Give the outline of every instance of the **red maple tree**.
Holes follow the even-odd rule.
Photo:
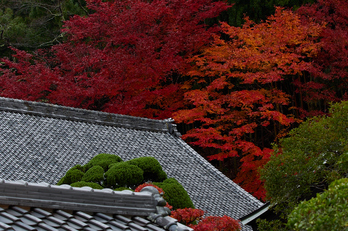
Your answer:
[[[153,118],[157,117],[162,118],[169,117],[181,104],[182,96],[178,79],[181,73],[185,72],[188,66],[185,59],[199,50],[201,46],[207,44],[216,28],[205,26],[204,19],[215,17],[222,11],[228,8],[227,4],[221,1],[205,0],[156,0],[152,1],[134,0],[103,2],[99,0],[88,0],[88,7],[95,12],[87,17],[75,16],[66,22],[63,30],[66,34],[66,42],[54,46],[47,52],[41,52],[33,56],[21,51],[16,50],[15,60],[3,59],[0,95],[7,97],[50,102],[63,105]]]
[[[207,149],[211,149],[213,153],[208,156],[208,160],[216,160],[223,161],[229,158],[233,158],[241,163],[235,181],[259,198],[264,197],[265,193],[258,176],[258,168],[264,165],[268,160],[271,150],[267,146],[296,120],[290,115],[285,115],[291,96],[282,90],[282,81],[293,76],[300,76],[305,72],[310,72],[314,68],[308,59],[316,55],[322,44],[316,41],[322,29],[321,25],[314,23],[302,24],[298,16],[292,12],[278,8],[274,16],[269,17],[267,21],[259,24],[255,24],[246,18],[246,22],[242,28],[230,26],[222,22],[222,32],[227,35],[227,39],[222,39],[217,35],[212,45],[203,50],[201,54],[194,56],[190,61],[195,64],[189,73],[191,77],[182,88],[188,89],[185,95],[187,109],[178,111],[174,117],[177,121],[189,124],[193,124],[194,128],[188,131],[183,137],[195,145]]]

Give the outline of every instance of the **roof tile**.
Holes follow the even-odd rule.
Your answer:
[[[77,164],[85,164],[95,155],[101,153],[111,153],[120,156],[123,160],[127,160],[143,156],[153,156],[158,160],[169,177],[175,177],[188,192],[196,208],[204,209],[207,215],[221,216],[226,215],[238,219],[261,207],[262,203],[225,176],[208,162],[179,137],[179,134],[171,120],[156,120],[71,108],[48,104],[3,98],[0,97],[0,152],[3,156],[0,160],[0,178],[13,181],[24,180],[30,182],[46,182],[54,185],[65,173],[68,169]],[[170,124],[173,124],[173,132],[168,129]]]

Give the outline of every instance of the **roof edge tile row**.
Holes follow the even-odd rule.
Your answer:
[[[150,224],[151,222],[161,228],[157,230],[184,231],[192,231],[192,229],[179,223],[176,219],[170,217],[170,210],[165,206],[166,202],[156,188],[149,186],[145,187],[139,192],[133,192],[129,190],[121,191],[114,191],[111,189],[93,189],[89,187],[84,187],[80,188],[67,185],[53,185],[45,183],[31,183],[24,181],[9,181],[0,179],[0,207],[4,205],[8,205],[7,209],[0,208],[0,226],[0,230],[12,230],[13,227],[20,224],[27,227],[23,230],[35,230],[30,224],[37,226],[38,220],[43,218],[53,220],[61,225],[70,223],[64,220],[72,218],[71,211],[75,216],[80,217],[78,223],[88,222],[99,227],[97,230],[111,230],[110,226],[94,219],[96,216],[108,222],[115,219],[122,223],[112,224],[118,226],[123,225],[123,230],[140,230],[149,230],[138,225],[139,224]],[[28,217],[28,212],[20,207],[28,208],[33,213]],[[57,215],[53,216],[50,212],[45,210],[46,208],[52,211]],[[62,220],[58,217],[66,217]],[[51,227],[56,228],[57,224]],[[48,225],[53,222],[47,222]],[[31,220],[29,223],[27,219]],[[111,216],[105,214],[110,214]]]
[[[155,201],[155,193],[146,191],[142,192],[133,192],[129,190],[121,191],[114,191],[111,189],[93,189],[89,187],[72,187],[69,185],[62,185],[58,186],[45,183],[29,183],[25,181],[9,181],[0,179],[0,204],[6,204],[28,206],[44,207],[45,208],[71,210],[79,210],[85,212],[115,213],[125,215],[139,215],[146,216],[152,213],[156,212],[157,201]]]
[[[83,122],[111,126],[115,126],[139,130],[143,130],[159,132],[168,132],[176,136],[182,136],[177,130],[175,123],[173,124],[174,120],[170,118],[163,120],[158,120],[132,116],[117,114],[82,109],[63,106],[45,103],[8,98],[0,97],[0,110],[25,114],[55,118],[67,120]]]

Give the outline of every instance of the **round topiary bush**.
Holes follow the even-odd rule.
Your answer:
[[[80,165],[76,165],[67,171],[66,173],[57,184],[57,185],[66,184],[71,184],[75,182],[81,181],[82,177],[84,176],[83,167]]]
[[[82,187],[86,186],[90,187],[94,189],[102,189],[104,188],[100,185],[96,183],[90,182],[80,181],[78,182],[72,183],[71,186],[74,187]]]
[[[101,166],[97,165],[92,167],[84,174],[83,178],[82,176],[82,181],[88,182],[99,183],[103,182],[104,178],[104,170]]]
[[[158,161],[153,157],[142,157],[123,162],[119,156],[103,153],[94,157],[84,166],[79,165],[73,166],[57,184],[71,184],[77,182],[96,183],[103,187],[107,187],[115,189],[123,187],[135,189],[138,185],[143,183],[146,181],[151,181],[155,180],[160,182],[168,178]],[[179,184],[175,179],[170,179],[166,183],[170,183]]]
[[[158,173],[157,178],[157,180],[155,181],[161,182],[167,179],[167,175],[165,171],[162,170],[162,171]]]
[[[122,162],[112,166],[105,174],[106,181],[105,184],[106,187],[114,188],[123,187],[131,187],[131,188],[142,183],[143,181],[143,170],[138,167],[134,165],[132,165],[126,162]]]
[[[104,170],[105,171],[107,171],[110,164],[115,163],[121,162],[123,161],[119,156],[111,154],[101,153],[94,157],[84,166],[85,170],[86,171],[90,169],[92,167],[97,165],[101,166]]]
[[[162,182],[154,182],[153,184],[163,189],[164,191],[164,199],[172,206],[174,210],[178,209],[189,208],[194,208],[194,207],[193,203],[188,194],[182,185],[174,178],[169,178]]]
[[[140,168],[144,171],[144,181],[156,181],[160,182],[168,178],[165,172],[163,171],[161,166],[159,162],[153,157],[140,157],[127,161],[127,163],[138,166]]]

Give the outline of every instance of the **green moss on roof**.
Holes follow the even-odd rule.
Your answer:
[[[119,156],[111,154],[104,153],[100,153],[102,154],[99,154],[94,157],[84,166],[85,170],[87,170],[96,165],[100,166],[105,170],[103,171],[107,171],[110,164],[115,163],[121,162],[123,161]]]
[[[127,161],[127,163],[137,166],[143,170],[144,181],[162,181],[166,179],[167,179],[167,174],[163,171],[161,166],[157,159],[153,157],[140,157]]]
[[[142,169],[134,165],[132,165],[126,162],[122,162],[112,166],[105,174],[106,182],[105,186],[108,187],[112,188],[119,187],[134,187],[142,183],[144,179],[143,177],[143,173],[144,173]]]
[[[175,209],[184,208],[194,208],[194,205],[187,192],[181,184],[174,178],[169,178],[162,182],[154,182],[155,185],[163,189],[164,193],[164,199],[172,206],[173,206],[174,211]]]

